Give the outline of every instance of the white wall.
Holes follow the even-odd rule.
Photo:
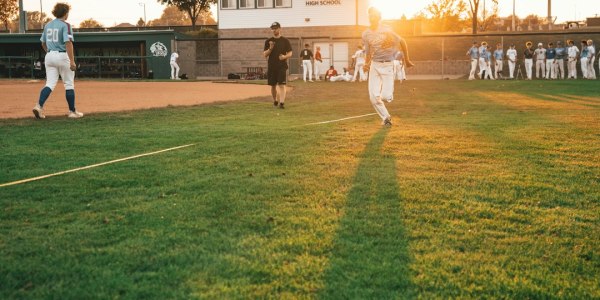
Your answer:
[[[366,11],[368,6],[368,0],[292,0],[292,8],[261,8],[239,9],[221,9],[221,0],[219,0],[218,11],[219,29],[263,28],[268,28],[272,22],[277,21],[281,24],[283,28],[290,27],[319,26],[357,25],[357,20],[356,15],[357,11],[356,7],[358,2],[358,25],[368,25],[368,19]],[[318,3],[318,5],[306,5],[309,3]],[[310,18],[310,22],[305,20]]]

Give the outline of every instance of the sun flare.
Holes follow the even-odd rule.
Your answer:
[[[424,4],[424,1],[418,1],[414,0],[410,1],[406,0],[370,0],[369,5],[377,8],[381,11],[383,19],[400,19],[404,14],[407,18],[411,18],[416,11],[423,9],[426,4]]]

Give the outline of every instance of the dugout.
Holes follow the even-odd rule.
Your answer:
[[[104,32],[75,32],[75,57],[78,67],[76,76],[80,78],[145,78],[166,79],[170,78],[170,68],[169,59],[174,47],[178,34],[172,30]],[[34,33],[14,34],[0,34],[0,78],[29,78],[34,77],[41,78],[45,77],[43,67],[44,55],[40,40],[41,32]],[[41,62],[41,69],[36,67],[37,61]]]

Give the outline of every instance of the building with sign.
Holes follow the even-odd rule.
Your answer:
[[[360,42],[361,35],[368,24],[368,0],[218,0],[220,65],[222,74],[235,73],[243,73],[249,68],[253,69],[257,67],[266,68],[266,62],[262,55],[265,40],[272,35],[269,25],[275,21],[281,23],[282,29],[282,35],[289,39],[292,45],[294,55],[290,62],[290,73],[296,74],[301,72],[298,56],[305,43],[309,43],[314,51],[318,45],[326,65],[333,65],[339,70],[352,64],[351,56]]]

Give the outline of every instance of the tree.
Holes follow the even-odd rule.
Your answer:
[[[533,14],[526,16],[523,21],[524,26],[525,25],[532,26],[537,26],[543,22],[543,18],[541,18],[538,16],[534,14]]]
[[[42,12],[40,18],[40,12],[34,11],[36,12],[27,12],[27,25],[29,29],[43,29],[43,26],[47,23],[53,20],[46,15],[46,14]],[[18,24],[18,19],[17,17],[16,23]]]
[[[0,0],[0,20],[4,25],[4,30],[8,30],[9,28],[10,20],[14,18],[18,13],[18,5],[17,0]]]
[[[175,6],[168,6],[164,9],[160,18],[150,21],[148,25],[155,26],[171,26],[188,25],[190,22],[188,15],[184,12],[180,10]]]
[[[452,31],[461,31],[463,28],[463,21],[461,17],[467,10],[465,2],[462,0],[438,0],[425,8],[424,15],[429,17],[428,20],[436,30],[443,32]]]
[[[483,14],[482,15],[480,19],[478,20],[479,26],[479,28],[483,30],[483,31],[487,31],[493,25],[499,21],[498,11],[499,11],[497,2],[496,4],[495,2],[494,5],[489,13]]]
[[[192,23],[192,30],[195,31],[196,23],[198,17],[202,12],[210,9],[210,4],[216,4],[218,0],[157,0],[159,3],[177,7],[178,9],[187,13]]]
[[[469,2],[471,14],[472,22],[472,32],[473,34],[477,34],[478,29],[478,25],[479,5],[481,1],[482,0],[468,0]],[[497,5],[498,1],[499,0],[490,0]]]
[[[92,18],[88,19],[87,19],[81,22],[79,25],[80,28],[100,28],[104,27],[102,24]]]

